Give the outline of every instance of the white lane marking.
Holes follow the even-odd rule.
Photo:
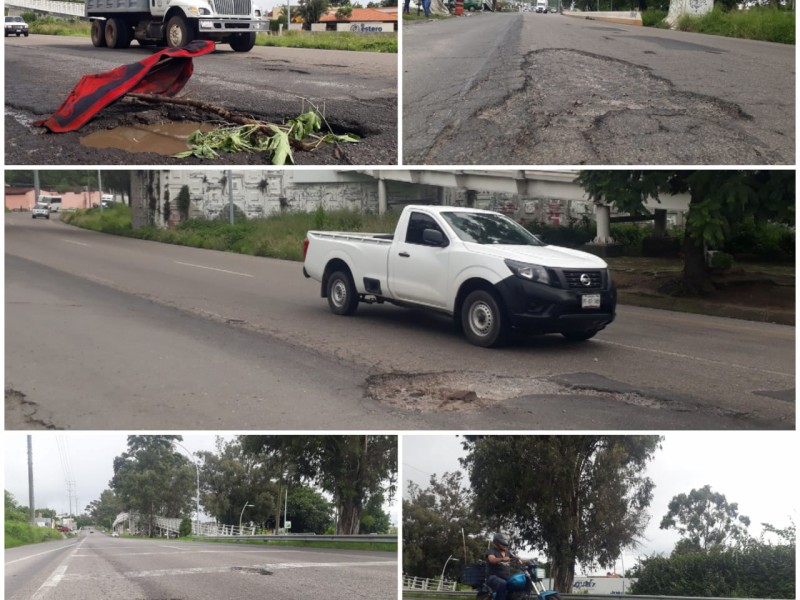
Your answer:
[[[285,563],[242,565],[234,565],[226,567],[202,567],[167,569],[140,571],[132,571],[115,574],[94,575],[84,574],[73,574],[64,576],[64,580],[71,582],[97,579],[110,580],[115,579],[148,578],[187,575],[210,574],[217,574],[235,572],[246,574],[251,570],[271,570],[301,568],[344,567],[385,566],[396,568],[397,561],[389,560],[385,561],[365,561],[349,563],[345,562],[331,563]]]
[[[63,238],[62,237],[62,241],[73,244],[86,247],[90,247],[90,244],[85,243],[67,239]]]
[[[80,547],[88,538],[85,538],[74,546],[73,550],[63,559],[59,565],[48,578],[31,597],[31,600],[42,600],[62,581],[67,577],[66,573],[68,565],[67,564],[70,559],[77,551]]]
[[[755,367],[700,357],[674,352],[630,345],[606,340],[596,340],[597,342],[608,345],[616,346],[628,349],[674,357],[693,361],[702,362],[752,371],[761,373],[794,378],[794,373],[788,373],[763,369]]]
[[[76,543],[71,544],[61,547],[49,550],[28,556],[10,561],[7,561],[3,564],[9,565],[24,561],[40,556],[54,552],[62,551],[75,545],[77,545],[77,541]]]
[[[254,275],[250,274],[232,271],[224,269],[215,268],[201,265],[194,264],[177,261],[174,261],[175,263],[180,265],[209,270],[221,272],[236,275],[248,277],[252,278]]]
[[[102,278],[89,274],[83,273],[82,276],[92,281],[105,285],[116,285],[114,281]]]
[[[303,552],[299,550],[287,551],[275,549],[267,550],[250,550],[238,549],[234,551],[226,550],[195,550],[171,546],[164,546],[169,548],[173,548],[180,551],[185,554],[229,554],[233,552],[240,554],[252,553],[285,554],[292,552]],[[113,556],[148,556],[159,555],[174,556],[177,552],[160,552],[156,551],[148,552],[143,552],[129,551],[127,552],[116,552]],[[84,555],[75,553],[74,558],[95,558],[97,554],[88,554]],[[101,547],[106,551],[111,547]],[[93,549],[98,549],[99,547],[93,545]],[[131,548],[128,545],[126,549]]]

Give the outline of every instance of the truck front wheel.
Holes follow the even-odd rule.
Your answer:
[[[108,18],[105,24],[105,42],[108,47],[118,49],[124,49],[129,47],[132,40],[131,29],[123,18]]]
[[[194,33],[192,28],[188,22],[181,15],[175,15],[168,21],[166,31],[166,38],[167,46],[173,48],[179,48],[188,45],[194,38]]]
[[[482,347],[489,347],[498,346],[505,342],[509,330],[505,317],[498,301],[493,294],[485,290],[475,290],[468,295],[463,304],[461,314],[462,328],[467,339],[470,343]]]
[[[255,31],[250,33],[240,33],[232,35],[229,41],[231,48],[236,52],[249,52],[254,47],[256,39],[256,35]]]
[[[356,311],[359,301],[355,286],[349,273],[342,271],[336,271],[328,278],[327,293],[327,297],[329,306],[332,312],[338,315],[351,315]]]

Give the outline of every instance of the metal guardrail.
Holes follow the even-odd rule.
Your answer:
[[[271,541],[311,541],[334,542],[343,542],[347,543],[354,542],[397,543],[399,538],[395,535],[374,535],[368,534],[346,535],[324,535],[302,534],[287,534],[283,535],[235,535],[213,536],[202,536],[203,539],[248,540]]]

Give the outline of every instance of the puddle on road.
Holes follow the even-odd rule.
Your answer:
[[[119,149],[130,152],[154,152],[164,156],[170,156],[188,149],[187,138],[198,129],[205,132],[215,129],[211,124],[188,122],[168,123],[145,125],[123,126],[97,132],[81,137],[80,141],[83,146],[99,149],[112,148]]]

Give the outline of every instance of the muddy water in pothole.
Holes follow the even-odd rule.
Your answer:
[[[168,123],[147,125],[125,126],[96,132],[79,139],[82,145],[98,149],[109,148],[121,149],[130,152],[154,152],[164,156],[170,156],[188,149],[187,138],[198,129],[204,132],[212,131],[213,126],[209,124],[186,122],[181,123]]]

